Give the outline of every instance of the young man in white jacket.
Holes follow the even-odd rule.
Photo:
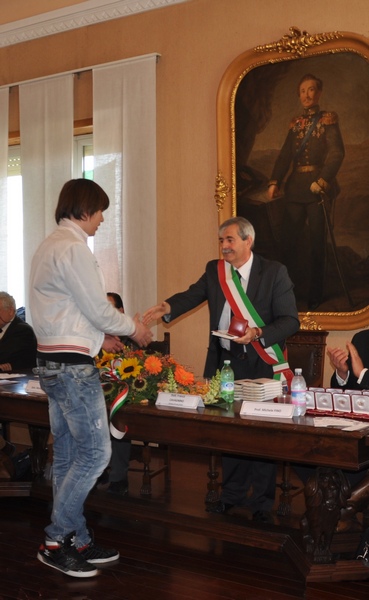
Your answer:
[[[85,179],[76,179],[67,182],[62,188],[55,214],[57,228],[40,246],[33,257],[30,280],[30,306],[32,321],[38,344],[37,364],[42,388],[48,394],[50,423],[53,440],[53,506],[50,524],[45,528],[46,538],[37,555],[41,562],[74,577],[91,577],[98,573],[96,565],[119,559],[119,552],[95,545],[91,529],[87,527],[83,512],[84,501],[110,460],[111,446],[106,406],[94,358],[102,347],[109,351],[119,351],[122,346],[117,336],[129,336],[141,346],[146,346],[152,336],[150,330],[140,322],[138,315],[133,318],[116,310],[107,299],[99,267],[87,244],[87,238],[94,235],[103,220],[103,211],[109,207],[108,195],[95,182]]]

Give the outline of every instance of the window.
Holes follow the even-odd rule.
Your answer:
[[[92,134],[77,136],[74,139],[74,152],[73,177],[77,178],[82,177],[88,179],[93,179],[94,159],[93,153]]]
[[[74,140],[73,165],[73,177],[77,178],[81,177],[93,180],[94,162],[92,135],[88,135],[76,136]],[[94,249],[94,237],[88,237],[88,245],[92,252]]]
[[[23,209],[21,163],[21,155],[20,146],[9,146],[8,158],[7,201],[7,271],[8,275],[7,288],[15,299],[17,307],[25,306],[23,244]],[[92,135],[75,136],[74,147],[74,154],[73,177],[81,177],[93,179],[94,158],[93,154]],[[89,246],[93,251],[93,239],[89,238]]]
[[[15,299],[17,307],[21,307],[25,305],[24,290],[23,247],[23,218],[22,195],[22,184],[20,158],[20,146],[9,147],[8,158],[7,200],[7,271],[8,277],[7,288]]]

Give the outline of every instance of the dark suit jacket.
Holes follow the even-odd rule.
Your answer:
[[[332,375],[331,382],[331,387],[335,388],[356,389],[369,389],[369,371],[366,372],[360,384],[357,383],[357,377],[352,372],[351,361],[349,356],[348,363],[350,374],[347,382],[344,386],[340,386],[337,381],[336,372]],[[365,368],[369,368],[369,330],[364,330],[354,335],[352,342],[356,348]]]
[[[0,363],[10,363],[13,371],[21,371],[25,369],[29,369],[36,366],[36,361],[37,341],[32,327],[17,316],[15,317],[0,340]]]
[[[267,347],[279,342],[283,349],[285,339],[296,332],[299,328],[298,314],[293,289],[293,285],[289,277],[285,266],[277,262],[267,260],[258,255],[254,255],[247,291],[249,297],[265,324],[263,328],[263,338]],[[170,320],[174,319],[207,301],[209,306],[210,326],[209,344],[205,367],[204,376],[208,378],[212,377],[221,366],[220,361],[221,347],[219,343],[219,339],[211,334],[211,330],[217,330],[225,301],[225,297],[219,283],[217,269],[217,260],[208,262],[205,272],[200,279],[185,291],[174,295],[166,300],[171,306]],[[261,360],[252,346],[248,345],[247,349],[249,368],[255,377],[272,377],[272,369]],[[251,377],[251,373],[244,376]]]

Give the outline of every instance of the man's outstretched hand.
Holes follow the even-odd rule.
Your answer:
[[[152,322],[161,318],[166,314],[170,314],[171,308],[169,304],[165,300],[163,302],[148,309],[144,312],[142,322],[148,325]]]

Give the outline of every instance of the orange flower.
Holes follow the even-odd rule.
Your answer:
[[[194,380],[194,376],[193,373],[191,373],[185,370],[181,365],[177,365],[175,369],[174,376],[177,383],[184,386],[193,384]]]
[[[162,363],[160,359],[156,356],[152,355],[152,356],[147,357],[144,363],[144,367],[150,375],[158,375],[162,370]]]

